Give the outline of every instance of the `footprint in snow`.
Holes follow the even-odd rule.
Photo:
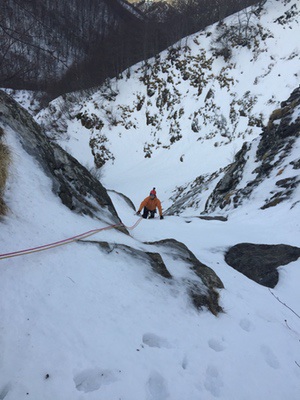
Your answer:
[[[169,396],[168,390],[167,389],[167,385],[163,376],[158,373],[159,372],[153,371],[155,372],[152,372],[148,380],[147,385],[147,389],[148,393],[147,400],[166,400]]]
[[[214,339],[210,339],[208,342],[209,347],[214,350],[214,351],[219,352],[223,351],[226,347],[225,347],[224,343],[221,342],[221,341]]]
[[[211,365],[210,364],[207,368],[206,373],[206,378],[204,382],[204,386],[208,392],[209,391],[214,397],[219,397],[221,393],[221,388],[224,386],[218,370],[215,366]]]
[[[82,391],[86,393],[98,390],[102,385],[107,385],[112,383],[117,380],[116,374],[113,371],[105,369],[96,368],[92,369],[87,369],[75,375],[74,380],[75,386],[78,391]]]
[[[186,370],[188,366],[188,359],[186,355],[185,355],[182,361],[181,365],[184,370]]]
[[[165,348],[170,348],[172,347],[168,341],[168,340],[164,338],[151,333],[146,333],[145,335],[144,333],[142,340],[144,344],[150,347]]]
[[[279,369],[280,368],[280,364],[276,356],[272,350],[271,348],[270,348],[266,345],[262,345],[261,347],[261,351],[266,362],[269,366],[275,369]]]
[[[247,332],[250,332],[254,330],[254,326],[251,321],[245,318],[241,320],[239,324],[242,329]]]

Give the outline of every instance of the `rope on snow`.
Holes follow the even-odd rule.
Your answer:
[[[68,244],[86,238],[95,234],[99,232],[112,229],[118,227],[122,226],[129,230],[133,230],[141,221],[144,218],[140,217],[133,226],[129,227],[126,226],[122,223],[113,225],[109,225],[105,227],[88,231],[69,238],[54,242],[39,246],[8,253],[0,254],[0,260],[19,256],[33,253],[47,250],[53,248]]]

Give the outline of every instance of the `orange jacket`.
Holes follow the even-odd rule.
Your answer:
[[[153,211],[157,208],[158,208],[160,216],[162,216],[162,209],[160,200],[156,197],[155,197],[152,199],[149,195],[148,197],[144,199],[140,205],[138,212],[142,212],[141,211],[145,206],[148,210]]]

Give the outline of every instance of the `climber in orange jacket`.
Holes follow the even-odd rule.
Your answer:
[[[147,218],[149,213],[150,213],[149,219],[154,217],[155,211],[156,213],[156,208],[158,209],[160,217],[160,219],[163,219],[161,203],[159,199],[156,196],[156,192],[154,187],[152,191],[151,189],[150,195],[144,199],[141,203],[136,215],[140,215],[142,209],[144,208],[143,212],[142,217],[146,219]]]

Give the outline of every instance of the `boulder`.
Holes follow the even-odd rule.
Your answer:
[[[283,244],[273,245],[245,243],[241,243],[232,247],[226,252],[225,257],[226,263],[252,280],[262,285],[270,288],[274,288],[278,282],[279,276],[277,269],[279,267],[290,263],[297,260],[300,256],[300,248]]]

